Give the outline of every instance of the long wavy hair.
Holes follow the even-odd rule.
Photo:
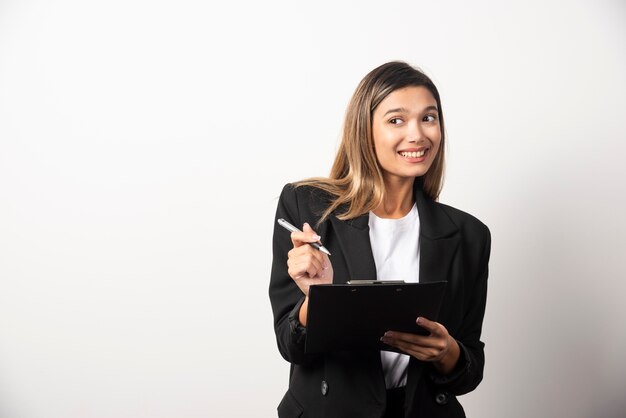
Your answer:
[[[376,157],[372,132],[372,116],[378,105],[393,91],[409,86],[422,86],[428,89],[436,100],[441,132],[441,143],[437,154],[430,168],[423,176],[416,178],[426,195],[434,200],[438,199],[443,184],[445,144],[444,121],[439,92],[431,79],[420,70],[402,61],[392,61],[379,66],[366,75],[356,89],[348,105],[342,132],[342,139],[330,173],[329,178],[320,177],[310,178],[294,183],[295,187],[312,186],[323,190],[332,196],[318,223],[323,222],[330,214],[338,209],[337,218],[344,220],[355,218],[377,208],[383,201],[385,194],[385,187],[381,168]]]

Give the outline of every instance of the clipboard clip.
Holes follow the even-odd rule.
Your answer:
[[[405,280],[349,280],[346,284],[353,285],[368,285],[372,284],[377,285],[390,285],[405,284]]]

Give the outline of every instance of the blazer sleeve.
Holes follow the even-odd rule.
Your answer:
[[[289,232],[277,224],[277,219],[282,218],[296,226],[301,225],[300,213],[298,209],[298,198],[294,186],[287,184],[283,189],[279,199],[274,222],[273,245],[273,255],[269,291],[269,295],[273,313],[276,338],[279,351],[283,358],[293,364],[307,364],[317,359],[320,355],[308,355],[304,353],[304,349],[306,337],[306,330],[298,321],[299,311],[305,296],[289,275],[287,271],[288,252],[293,248]]]
[[[430,377],[435,384],[457,396],[465,394],[475,389],[482,380],[485,360],[484,351],[484,343],[480,340],[483,319],[485,311],[487,292],[488,264],[490,256],[491,242],[491,236],[488,228],[482,224],[480,225],[484,228],[481,234],[482,248],[477,267],[474,271],[478,273],[473,281],[473,287],[464,317],[462,326],[455,337],[460,349],[460,358],[453,372],[447,375],[441,375],[432,367]]]

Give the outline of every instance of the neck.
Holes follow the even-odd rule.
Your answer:
[[[377,216],[381,218],[399,219],[407,215],[410,211],[414,203],[413,188],[414,179],[407,180],[405,179],[385,179],[385,195],[381,204],[372,212]]]

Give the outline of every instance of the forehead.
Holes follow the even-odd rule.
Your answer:
[[[437,106],[436,100],[430,91],[425,86],[410,86],[395,90],[383,99],[375,110],[375,114],[381,114],[391,109],[400,108],[413,112],[418,112],[430,106]]]

